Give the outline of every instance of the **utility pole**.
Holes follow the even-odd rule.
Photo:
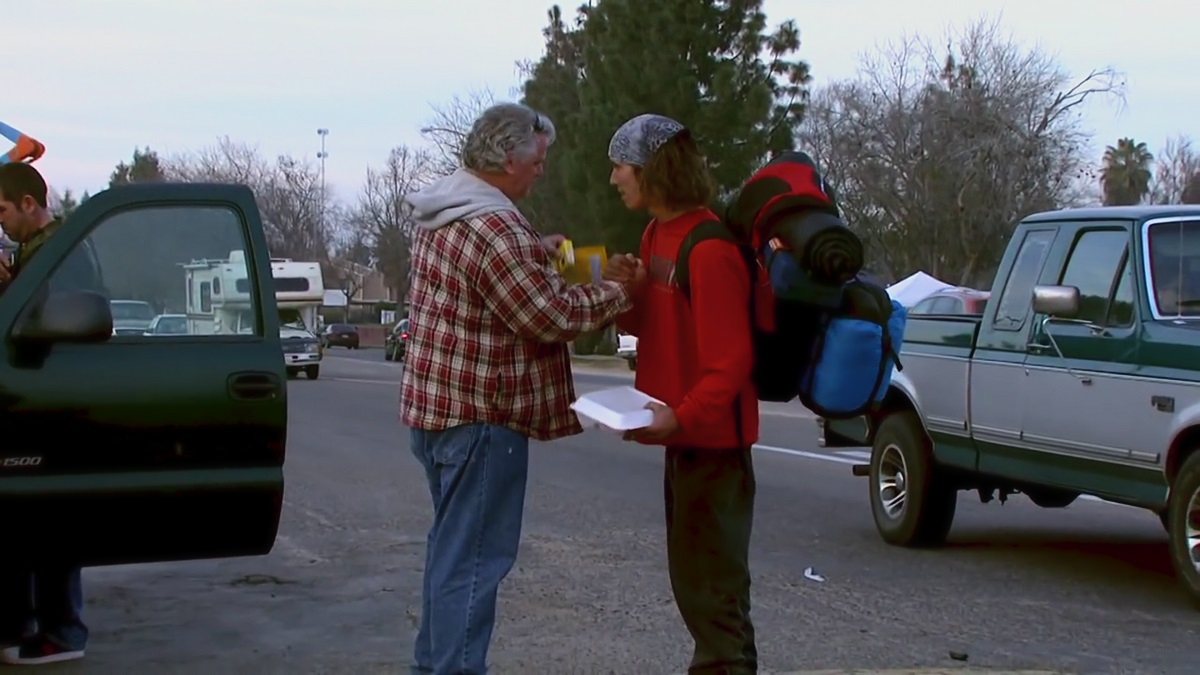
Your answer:
[[[328,154],[326,150],[326,138],[329,133],[328,128],[320,128],[316,130],[321,140],[321,149],[318,155],[320,162],[321,185],[320,204],[320,225],[323,232],[326,227],[326,180],[325,165]]]

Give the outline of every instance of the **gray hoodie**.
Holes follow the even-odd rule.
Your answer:
[[[465,169],[460,168],[453,173],[434,182],[422,189],[405,197],[405,201],[412,207],[415,224],[422,229],[433,231],[453,222],[505,210],[519,211],[509,198],[497,189]]]

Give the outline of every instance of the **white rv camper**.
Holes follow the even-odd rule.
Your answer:
[[[233,334],[254,332],[255,319],[243,251],[232,250],[228,259],[203,259],[184,264],[186,283],[186,309],[189,334]],[[311,379],[318,378],[321,356],[316,335],[319,308],[324,298],[323,276],[318,262],[298,262],[285,258],[272,258],[271,265],[281,323],[280,333],[289,377],[303,371]]]

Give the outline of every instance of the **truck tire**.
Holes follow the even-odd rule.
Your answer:
[[[394,349],[390,347],[385,346],[385,351],[384,356],[386,361],[394,361]]]
[[[1195,451],[1185,460],[1172,485],[1170,499],[1170,516],[1168,520],[1169,544],[1172,562],[1178,579],[1192,602],[1200,609],[1200,451]]]
[[[636,371],[637,365],[637,358],[638,357],[634,356],[627,359],[627,364],[630,371]]]
[[[943,544],[954,519],[957,503],[957,489],[945,479],[933,461],[932,451],[916,413],[911,410],[890,413],[880,425],[873,444],[869,473],[870,497],[873,516],[880,536],[889,544],[907,547],[937,546]]]
[[[305,374],[309,380],[317,380],[319,376],[319,365],[310,365],[305,367]]]

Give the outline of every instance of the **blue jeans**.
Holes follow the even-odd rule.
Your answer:
[[[420,625],[416,641],[413,673],[434,673],[438,675],[485,675],[486,658],[495,622],[498,586],[515,564],[519,545],[528,472],[528,438],[504,427],[472,423],[435,433],[411,429],[411,450],[425,470],[434,507],[434,521],[428,533]]]
[[[71,649],[84,649],[88,639],[88,630],[81,617],[83,601],[81,568],[66,566],[40,566],[32,571],[27,568],[13,568],[0,564],[0,642],[11,640],[25,633],[35,631],[49,635]]]

